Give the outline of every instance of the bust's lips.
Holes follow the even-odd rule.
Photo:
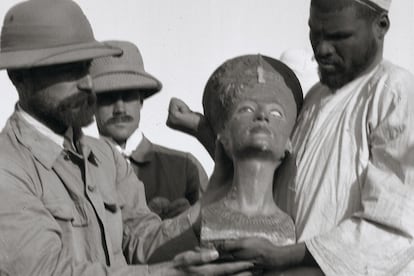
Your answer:
[[[264,125],[256,125],[252,127],[249,130],[250,133],[253,134],[261,134],[272,135],[272,133],[269,128]]]

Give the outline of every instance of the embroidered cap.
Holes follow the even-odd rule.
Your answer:
[[[391,3],[391,0],[353,0],[355,1],[372,8],[376,9],[380,8],[386,11],[388,11],[390,7]]]

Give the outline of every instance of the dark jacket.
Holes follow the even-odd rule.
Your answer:
[[[205,189],[208,179],[206,173],[197,159],[192,154],[174,150],[152,143],[144,136],[139,146],[131,153],[130,160],[132,165],[139,179],[144,183],[147,202],[149,202],[155,197],[164,197],[170,200],[171,202],[179,198],[186,198],[190,204],[194,204],[198,199],[201,191]]]

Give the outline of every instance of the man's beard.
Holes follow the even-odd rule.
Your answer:
[[[94,93],[86,92],[78,92],[78,93],[68,97],[59,103],[56,107],[48,98],[41,95],[36,95],[31,98],[30,104],[33,108],[35,115],[54,131],[58,133],[64,133],[68,127],[79,128],[86,126],[93,122],[93,118],[96,100],[96,96]]]
[[[338,89],[355,79],[365,70],[369,67],[375,57],[375,54],[378,50],[378,46],[375,40],[372,38],[371,42],[359,59],[352,62],[349,68],[345,68],[344,64],[335,63],[336,68],[335,72],[331,72],[325,71],[319,65],[319,71],[320,79],[321,83],[327,86],[332,89]]]

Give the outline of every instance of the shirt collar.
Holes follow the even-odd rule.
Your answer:
[[[136,149],[143,139],[143,135],[142,131],[139,130],[141,129],[136,129],[132,135],[128,138],[126,142],[125,149],[123,149],[119,146],[118,145],[116,146],[118,150],[126,156],[131,156],[132,152]]]
[[[130,157],[132,153],[140,144],[143,141],[144,137],[142,132],[138,129],[136,129],[131,136],[127,139],[126,143],[125,148],[122,148],[115,140],[110,137],[100,135],[100,138],[102,138],[110,140],[113,144],[116,149],[125,157]]]
[[[153,145],[144,135],[143,138],[141,142],[137,148],[131,153],[130,158],[134,160],[135,162],[140,163],[150,162],[153,156]]]

